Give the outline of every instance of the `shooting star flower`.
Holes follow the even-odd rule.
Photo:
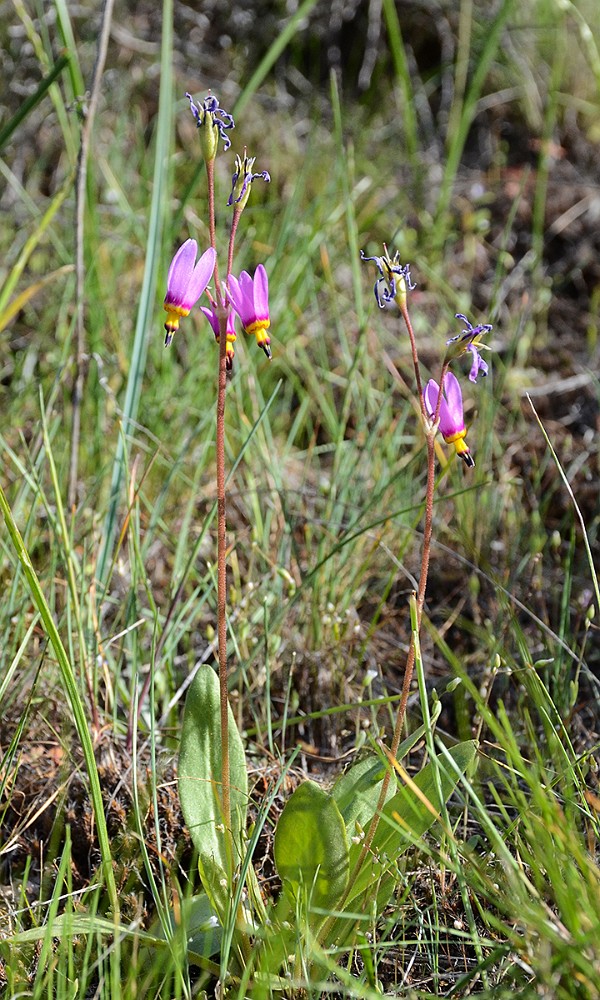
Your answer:
[[[215,267],[216,253],[212,247],[208,248],[196,264],[197,244],[195,240],[189,239],[179,248],[172,261],[168,273],[166,294],[163,306],[168,315],[164,325],[166,331],[165,346],[169,346],[177,329],[181,318],[187,316],[202,294],[210,281]]]
[[[439,407],[439,428],[445,441],[454,445],[456,451],[468,467],[473,468],[475,463],[465,439],[466,430],[464,421],[462,395],[459,382],[452,372],[447,372],[444,381],[444,390]],[[425,405],[430,418],[434,418],[437,410],[440,391],[438,384],[433,379],[428,382],[424,392]]]
[[[226,367],[228,371],[232,371],[234,356],[234,342],[236,341],[235,322],[235,313],[230,309],[227,316],[226,341]],[[201,310],[208,320],[213,330],[217,344],[220,344],[220,332],[219,319],[215,308],[209,308],[201,306]]]
[[[262,179],[269,183],[271,178],[267,170],[253,173],[253,168],[256,157],[247,157],[246,149],[245,148],[243,158],[236,154],[235,169],[232,178],[232,190],[227,203],[229,206],[234,205],[239,213],[244,208],[249,196],[252,182],[257,179]]]
[[[191,95],[187,91],[185,96],[190,100],[190,107],[196,121],[197,127],[200,131],[200,138],[204,159],[209,162],[214,160],[217,152],[219,136],[223,141],[225,152],[232,145],[226,131],[235,128],[233,116],[220,107],[217,97],[209,93],[202,104],[196,105]]]
[[[271,358],[270,339],[267,331],[270,325],[268,301],[268,278],[264,267],[261,263],[256,269],[253,279],[247,271],[242,271],[238,280],[231,274],[228,283],[228,296],[235,311],[239,316],[246,333],[255,335],[258,344],[269,359]]]

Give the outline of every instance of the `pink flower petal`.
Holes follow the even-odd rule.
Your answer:
[[[428,382],[424,392],[424,397],[425,403],[429,416],[433,419],[437,406],[437,402],[439,394],[439,385],[432,379]]]
[[[268,277],[264,267],[261,263],[256,270],[254,278],[254,305],[257,319],[262,320],[269,320],[268,291]]]
[[[174,256],[169,269],[167,281],[167,292],[164,302],[183,307],[190,279],[193,272],[197,251],[197,242],[193,239],[188,239],[179,249]]]
[[[185,294],[185,299],[184,304],[185,308],[190,309],[194,306],[206,288],[212,277],[216,260],[216,253],[213,247],[209,247],[200,258],[194,269],[189,281]]]
[[[464,429],[463,404],[461,391],[459,382],[455,375],[451,372],[447,372],[444,382],[444,390],[448,405],[447,407],[449,420],[453,428],[449,433],[452,434]],[[440,421],[440,425],[443,435],[445,432]]]

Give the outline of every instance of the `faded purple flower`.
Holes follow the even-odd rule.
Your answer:
[[[233,311],[229,310],[227,318],[226,339],[226,364],[227,370],[231,371],[233,367],[234,353],[234,343],[237,339],[235,329],[235,316]],[[209,308],[201,306],[201,310],[208,320],[213,330],[217,344],[220,344],[220,333],[219,320],[215,307]]]
[[[479,374],[485,377],[488,373],[488,365],[481,357],[479,349],[488,347],[480,343],[482,336],[490,332],[494,327],[490,324],[480,324],[474,328],[464,314],[456,314],[456,318],[461,320],[467,327],[461,333],[447,341],[447,349],[445,361],[448,362],[469,351],[473,356],[473,361],[469,376],[470,381],[476,382]]]
[[[189,239],[179,248],[172,261],[168,273],[166,294],[163,307],[167,314],[167,319],[164,325],[166,330],[165,347],[170,344],[179,326],[180,318],[187,316],[206,288],[212,277],[216,260],[216,252],[212,247],[208,248],[196,264],[197,244],[194,239]]]
[[[201,130],[201,140],[204,157],[210,161],[215,159],[219,136],[223,140],[225,152],[232,145],[226,131],[235,128],[233,116],[220,107],[217,97],[209,93],[202,104],[196,105],[191,95],[187,91],[185,96],[190,100],[190,107],[196,121],[197,128]]]
[[[395,252],[394,258],[390,258],[386,245],[384,244],[384,254],[380,256],[366,256],[364,251],[360,250],[360,256],[363,261],[373,261],[378,269],[380,276],[376,281],[374,287],[374,293],[379,308],[383,308],[390,302],[395,301],[399,307],[405,306],[407,289],[412,291],[417,286],[411,282],[410,265],[400,265],[399,252]]]
[[[464,421],[462,395],[459,382],[452,372],[447,372],[444,381],[444,390],[439,407],[439,428],[446,442],[454,445],[456,451],[468,467],[474,467],[475,463],[465,440],[466,430]],[[433,379],[428,382],[424,392],[425,405],[430,418],[434,418],[437,410],[440,391],[438,384]]]
[[[252,182],[257,179],[262,179],[270,183],[270,176],[267,170],[253,173],[253,168],[256,157],[247,157],[246,149],[245,148],[243,158],[236,154],[235,169],[232,178],[232,190],[227,203],[229,207],[233,204],[237,205],[239,212],[243,209],[247,201],[249,195]]]
[[[269,359],[271,358],[270,339],[267,332],[270,325],[268,298],[268,278],[264,267],[261,263],[256,269],[253,280],[247,271],[242,271],[238,280],[230,274],[228,285],[228,294],[235,311],[239,316],[246,333],[255,335],[257,342]]]

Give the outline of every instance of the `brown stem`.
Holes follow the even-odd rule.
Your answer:
[[[241,209],[237,205],[234,209],[232,219],[228,252],[227,273],[227,279],[232,271],[235,240],[236,233],[241,213]]]
[[[420,372],[420,368],[416,340],[412,326],[406,303],[403,303],[400,307],[403,318],[408,331],[414,370],[417,392],[421,411],[423,418],[427,417],[424,400]]]
[[[217,630],[220,696],[221,762],[222,807],[226,836],[230,836],[231,826],[229,737],[228,725],[227,642],[226,607],[226,498],[225,475],[225,408],[227,379],[226,362],[227,332],[227,310],[224,306],[219,277],[217,260],[214,273],[216,308],[219,324],[219,361],[216,424],[217,532]],[[206,162],[208,188],[208,206],[210,245],[216,249],[216,224],[215,209],[214,160]]]
[[[209,232],[210,246],[216,250],[216,226],[215,203],[214,164],[214,160],[206,161],[207,180],[208,194],[207,192],[208,202]],[[215,298],[218,306],[222,306],[222,298],[217,256],[215,263],[214,275],[215,291]]]
[[[427,451],[427,480],[425,502],[425,516],[420,574],[417,595],[417,636],[420,632],[421,621],[425,598],[430,558],[433,517],[433,508],[435,484],[435,449],[434,445],[435,423],[439,416],[444,378],[447,370],[447,364],[443,365],[440,380],[440,390],[433,423],[429,420],[424,401],[416,341],[406,305],[400,307],[408,331],[415,374],[415,378],[421,411],[426,429]],[[387,768],[385,773],[375,812],[370,824],[357,862],[350,876],[347,890],[337,909],[342,909],[358,876],[372,845],[386,799],[391,777],[391,769]],[[395,758],[399,747],[414,670],[415,649],[412,633],[405,666],[401,698],[396,717],[395,726],[390,751],[391,758]],[[324,941],[330,925],[330,919],[325,924],[320,939]]]
[[[219,366],[216,427],[217,526],[217,622],[220,698],[222,772],[221,776],[223,820],[227,832],[231,830],[230,777],[228,715],[227,654],[226,598],[226,501],[225,478],[225,407],[227,376],[226,370],[227,322],[227,311],[220,306],[217,310],[220,334],[219,345]]]

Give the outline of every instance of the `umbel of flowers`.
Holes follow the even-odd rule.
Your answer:
[[[411,282],[410,265],[401,265],[398,252],[391,258],[384,243],[384,253],[380,256],[366,256],[361,250],[361,258],[366,261],[373,261],[379,273],[374,286],[374,293],[378,306],[382,309],[393,302],[398,306],[404,318],[409,334],[421,411],[434,429],[438,427],[446,443],[452,444],[467,467],[472,468],[475,463],[465,439],[467,434],[463,412],[462,393],[458,379],[449,369],[450,364],[467,352],[473,356],[469,379],[475,383],[479,375],[485,377],[488,373],[488,366],[481,356],[480,351],[488,346],[482,343],[482,337],[493,330],[492,324],[482,324],[474,327],[463,313],[459,313],[454,316],[466,326],[460,333],[447,340],[439,381],[430,378],[423,392],[421,381],[417,346],[407,309],[407,293],[417,287]]]
[[[250,195],[253,182],[259,179],[269,182],[271,177],[267,171],[253,172],[255,157],[248,157],[245,148],[243,157],[237,155],[228,205],[233,208],[226,276],[223,284],[219,281],[214,212],[214,164],[220,139],[226,151],[232,143],[227,132],[235,127],[233,117],[221,108],[216,96],[209,94],[202,104],[197,105],[190,95],[186,94],[200,134],[200,144],[207,170],[208,184],[209,229],[211,236],[211,245],[196,262],[198,247],[194,239],[187,239],[175,253],[168,271],[167,288],[163,306],[167,314],[165,325],[165,346],[169,346],[182,318],[187,317],[204,293],[210,305],[200,307],[209,322],[218,344],[223,330],[226,338],[225,358],[227,370],[232,370],[236,337],[235,316],[239,317],[242,327],[247,334],[254,334],[258,345],[270,360],[271,356],[269,330],[268,279],[264,265],[259,264],[253,276],[243,270],[238,279],[231,271],[237,225]]]

